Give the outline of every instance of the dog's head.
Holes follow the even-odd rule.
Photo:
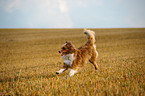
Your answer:
[[[71,54],[75,52],[75,48],[70,41],[66,41],[66,42],[61,48],[61,50],[59,50],[59,53],[61,53],[61,56],[68,55],[66,54]]]

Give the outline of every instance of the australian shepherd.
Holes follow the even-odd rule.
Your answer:
[[[63,72],[69,68],[70,68],[70,72],[69,75],[72,76],[76,73],[77,73],[78,69],[82,66],[88,61],[95,67],[95,71],[99,70],[98,69],[98,67],[96,61],[98,56],[98,52],[96,51],[95,38],[95,32],[90,30],[84,29],[84,34],[88,35],[87,36],[87,40],[86,44],[78,48],[73,47],[75,46],[69,41],[66,41],[65,45],[64,43],[63,46],[62,45],[61,50],[59,50],[59,54],[60,52],[63,60],[63,64],[62,68],[58,71],[56,71],[56,74],[59,74]]]

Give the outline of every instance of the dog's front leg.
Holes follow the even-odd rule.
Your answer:
[[[57,74],[63,73],[66,69],[67,68],[62,69],[64,68],[60,69],[59,71],[56,71],[56,75]]]
[[[58,74],[62,73],[69,68],[68,67],[65,63],[64,63],[62,68],[58,71],[56,71],[56,74]]]
[[[69,76],[73,76],[76,72],[77,74],[77,70],[71,69],[70,68]]]

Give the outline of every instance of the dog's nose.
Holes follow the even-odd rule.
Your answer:
[[[58,52],[61,53],[61,51]]]

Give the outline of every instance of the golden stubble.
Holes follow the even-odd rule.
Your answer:
[[[82,45],[86,42],[86,38],[83,34],[83,29],[0,29],[0,95],[50,95],[50,96],[54,95],[71,96],[71,95],[78,96],[94,96],[101,95],[99,96],[109,95],[113,95],[126,96],[130,95],[137,96],[143,96],[145,93],[145,60],[144,62],[145,54],[145,29],[131,29],[125,28],[127,29],[90,29],[96,32],[96,48],[98,51],[99,55],[97,63],[99,67],[99,69],[97,73],[94,72],[94,68],[89,62],[85,64],[83,68],[76,74],[72,77],[68,77],[69,70],[63,73],[58,75],[55,74],[55,71],[60,69],[62,66],[62,59],[58,51],[62,45],[66,41],[71,41],[77,49],[81,45]]]

